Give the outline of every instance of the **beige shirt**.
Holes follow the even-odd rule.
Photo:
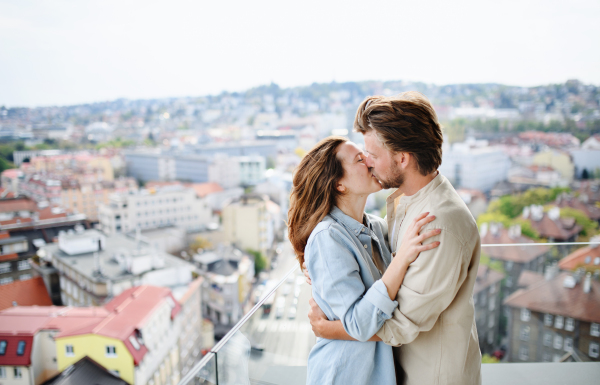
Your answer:
[[[475,220],[462,200],[445,177],[439,174],[431,182],[412,196],[403,196],[398,190],[387,198],[387,218],[391,251],[395,252],[409,225],[418,214],[428,212],[437,218],[425,226],[422,231],[438,228],[442,229],[441,234],[424,241],[428,243],[438,240],[442,243],[437,248],[424,252],[410,265],[396,299],[400,304],[391,317],[376,334],[387,344],[401,347],[395,356],[405,373],[404,385],[454,384],[459,385],[481,384],[481,358],[474,314],[473,292],[480,256],[480,239]]]

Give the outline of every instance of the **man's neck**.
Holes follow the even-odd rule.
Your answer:
[[[423,188],[433,180],[440,172],[436,171],[424,176],[416,171],[411,173],[413,175],[408,175],[403,184],[399,189],[406,196],[411,196],[415,194]]]

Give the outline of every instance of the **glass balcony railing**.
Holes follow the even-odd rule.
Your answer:
[[[567,290],[582,290],[585,273],[581,269],[578,273],[561,271],[557,262],[576,249],[584,247],[600,247],[597,243],[517,243],[492,243],[483,236],[489,242],[482,245],[481,261],[473,296],[476,310],[476,320],[482,353],[492,360],[499,356],[499,364],[482,364],[483,385],[508,384],[548,385],[566,383],[581,384],[594,383],[600,375],[600,362],[569,362],[581,360],[582,352],[578,349],[577,340],[565,343],[571,334],[578,339],[580,332],[576,330],[557,329],[547,325],[548,318],[533,311],[525,322],[519,309],[515,310],[504,301],[520,289],[530,290],[552,280],[564,280],[564,275],[576,276],[575,286]],[[298,266],[294,264],[272,289],[268,291],[229,333],[225,335],[181,381],[178,385],[273,384],[299,385],[306,383],[306,366],[309,353],[316,341],[307,317],[311,290]],[[560,347],[544,345],[544,334],[550,331],[555,335],[561,334],[564,342]],[[595,265],[593,259],[585,271],[600,275],[600,263]],[[583,361],[596,361],[586,356]]]

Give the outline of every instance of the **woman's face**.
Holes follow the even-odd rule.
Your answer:
[[[342,191],[348,194],[363,196],[379,191],[382,187],[378,180],[372,174],[365,162],[366,157],[365,153],[352,142],[345,142],[338,148],[337,157],[342,163],[344,170],[344,177],[338,183],[338,189],[346,189]]]

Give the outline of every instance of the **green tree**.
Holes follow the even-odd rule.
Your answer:
[[[246,252],[254,257],[255,271],[255,275],[257,275],[267,267],[267,260],[263,255],[261,252],[255,250],[247,249]]]
[[[561,218],[574,218],[576,223],[583,228],[581,233],[581,237],[588,238],[598,233],[598,223],[587,216],[583,211],[568,207],[560,208],[560,214]]]

